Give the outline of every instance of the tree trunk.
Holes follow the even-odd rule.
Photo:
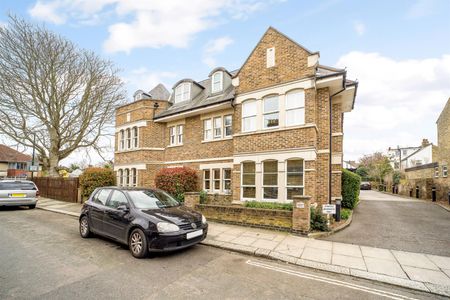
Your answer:
[[[49,169],[48,169],[50,178],[51,177],[59,177],[59,174],[57,168],[59,164],[59,159],[57,155],[57,154],[50,153],[49,164]]]

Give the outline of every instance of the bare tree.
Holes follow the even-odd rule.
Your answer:
[[[92,52],[78,48],[75,44],[40,25],[34,25],[14,16],[10,16],[8,24],[0,28],[0,132],[16,142],[28,147],[33,147],[33,135],[36,135],[36,149],[50,175],[57,176],[56,169],[60,161],[68,156],[76,149],[85,148],[99,149],[98,144],[99,138],[107,133],[107,126],[111,126],[115,108],[124,102],[125,96],[122,82],[118,75],[118,71],[110,61],[104,60]]]

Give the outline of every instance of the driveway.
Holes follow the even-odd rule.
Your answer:
[[[360,200],[360,204],[355,208],[352,224],[344,230],[324,239],[334,241],[398,250],[423,253],[446,256],[450,256],[450,212],[428,201],[417,200],[404,198],[382,193],[375,191],[361,191]]]

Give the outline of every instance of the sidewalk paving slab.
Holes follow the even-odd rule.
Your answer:
[[[203,244],[246,254],[264,257],[302,266],[353,276],[447,296],[450,296],[450,257],[400,251],[320,240],[293,235],[285,232],[279,232],[253,228],[209,222],[208,237],[201,243]],[[82,204],[59,201],[46,198],[40,198],[37,208],[78,217],[81,209]]]

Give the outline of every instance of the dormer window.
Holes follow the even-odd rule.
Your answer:
[[[212,93],[216,93],[222,91],[223,89],[223,72],[221,71],[217,71],[219,72],[215,72],[212,77]]]
[[[187,82],[185,82],[178,85],[175,90],[175,97],[174,102],[177,103],[184,101],[186,101],[190,99],[190,97],[191,83]]]

